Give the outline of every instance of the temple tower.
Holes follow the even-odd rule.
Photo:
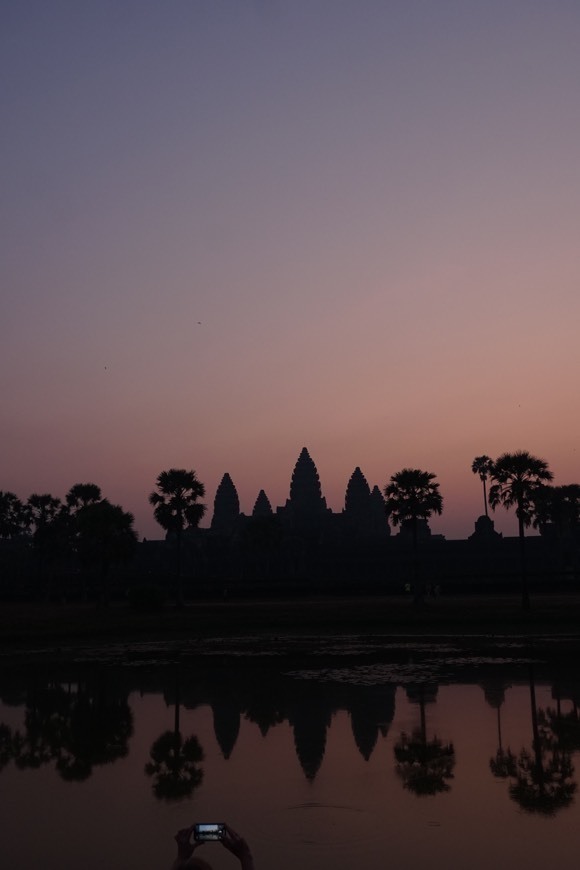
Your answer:
[[[290,496],[286,503],[284,512],[288,518],[293,529],[299,533],[314,533],[320,531],[322,519],[328,512],[325,499],[322,495],[319,477],[316,467],[306,448],[303,448],[297,461],[292,476],[290,490]]]
[[[388,536],[392,533],[386,516],[385,507],[385,500],[380,488],[376,485],[372,488],[371,497],[371,526],[373,534],[384,536]]]
[[[252,514],[252,518],[261,518],[268,517],[273,515],[271,504],[264,490],[261,489],[255,502]]]
[[[211,530],[223,534],[230,535],[234,533],[238,524],[240,513],[240,506],[237,491],[229,474],[225,473],[217,489],[214,501],[214,510],[211,525]]]
[[[350,478],[347,487],[345,497],[345,507],[343,512],[350,528],[357,534],[368,534],[370,530],[371,518],[371,493],[369,485],[360,468],[357,466]]]
[[[390,534],[390,529],[386,517],[384,499],[377,485],[371,491],[369,485],[360,468],[356,467],[348,483],[345,496],[345,506],[343,514],[351,531],[358,536],[386,536]]]

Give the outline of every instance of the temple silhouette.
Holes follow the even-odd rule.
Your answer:
[[[300,452],[291,475],[288,499],[274,508],[264,489],[259,490],[251,515],[243,514],[235,484],[229,472],[223,475],[215,495],[209,528],[189,529],[185,534],[182,554],[186,583],[188,576],[195,594],[250,594],[266,587],[269,594],[306,591],[406,591],[413,580],[409,552],[412,545],[411,529],[405,522],[393,534],[386,517],[384,497],[378,485],[370,485],[359,466],[354,469],[346,485],[343,510],[335,513],[327,506],[315,461],[305,446]],[[474,520],[474,530],[467,540],[446,540],[443,535],[432,533],[427,520],[419,520],[419,555],[422,575],[431,591],[483,588],[519,589],[519,539],[505,538],[495,530],[493,520],[482,515]],[[562,568],[554,541],[537,535],[527,537],[526,545],[534,572],[544,578]],[[171,557],[172,537],[167,535],[165,541],[145,541],[148,572],[166,575]],[[576,565],[577,547],[572,562]]]
[[[446,540],[443,535],[433,534],[426,519],[418,521],[418,552],[411,557],[413,531],[405,522],[392,533],[387,519],[384,496],[378,485],[369,483],[358,465],[346,484],[343,509],[335,512],[328,507],[314,460],[305,446],[298,457],[290,477],[289,494],[283,505],[273,506],[265,490],[260,488],[250,515],[243,514],[234,480],[225,472],[216,490],[209,528],[187,527],[178,543],[174,533],[138,543],[131,558],[110,568],[107,578],[113,596],[142,600],[147,608],[172,595],[178,569],[184,593],[191,597],[267,595],[277,597],[315,593],[409,593],[418,569],[427,595],[443,592],[520,592],[520,543],[518,537],[502,537],[488,516],[475,517],[473,533],[465,540]],[[95,597],[99,594],[99,580],[70,549],[40,563],[26,536],[0,540],[0,599],[31,599],[40,593],[61,601]],[[540,534],[525,536],[530,589],[552,591],[573,588],[580,572],[580,528],[574,525],[562,536],[554,526],[540,525]]]
[[[252,520],[261,520],[276,516],[279,520],[283,531],[311,541],[320,539],[324,535],[340,532],[363,537],[386,537],[391,534],[385,513],[384,500],[378,485],[371,489],[360,468],[356,466],[348,483],[345,495],[345,506],[341,514],[332,512],[323,496],[318,471],[306,447],[304,447],[298,458],[291,476],[289,497],[283,506],[276,507],[275,513],[265,492],[262,488],[257,497],[251,516]],[[247,517],[241,512],[237,491],[229,473],[225,473],[216,491],[210,530],[218,534],[232,535],[243,530]]]

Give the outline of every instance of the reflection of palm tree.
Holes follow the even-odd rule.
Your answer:
[[[145,771],[148,775],[154,777],[153,790],[156,797],[168,800],[177,800],[189,796],[201,784],[203,777],[203,771],[198,765],[204,758],[204,754],[197,737],[192,736],[184,740],[180,732],[166,731],[153,743],[150,751],[151,761],[146,764]]]
[[[204,758],[204,752],[196,736],[192,736],[184,740],[180,731],[180,674],[176,673],[174,724],[173,731],[167,730],[155,740],[150,750],[150,760],[145,766],[145,773],[153,778],[153,791],[157,798],[168,800],[179,800],[188,796],[200,785],[203,779],[203,771],[198,765]]]
[[[94,766],[113,762],[126,756],[128,752],[128,742],[133,730],[133,716],[129,706],[125,700],[107,697],[103,686],[98,686],[95,692],[79,690],[73,702],[62,737],[62,742],[59,749],[56,767],[63,779],[71,781],[82,781],[91,775]]]
[[[483,683],[484,692],[486,701],[492,708],[496,709],[497,717],[497,736],[498,748],[494,757],[489,760],[489,765],[493,775],[498,778],[505,778],[515,775],[516,765],[516,758],[509,748],[504,749],[502,743],[501,712],[501,708],[505,699],[505,691],[506,685],[503,681],[499,680],[488,680]]]
[[[14,739],[12,731],[10,727],[4,723],[0,723],[0,772],[14,756]]]
[[[62,728],[62,721],[65,709],[64,692],[61,687],[50,685],[38,691],[35,686],[25,714],[25,729],[23,734],[19,729],[14,733],[14,757],[17,767],[21,769],[31,768],[36,769],[50,762],[56,758],[60,744],[60,735]]]
[[[525,528],[531,524],[534,514],[534,496],[539,486],[552,479],[553,475],[545,461],[529,454],[527,451],[518,451],[512,454],[504,453],[496,460],[491,471],[491,478],[494,482],[489,491],[489,503],[493,510],[500,504],[507,509],[515,506],[517,519],[520,545],[520,567],[522,591],[522,608],[527,611],[530,606],[525,559]]]
[[[577,705],[569,713],[563,714],[559,709],[548,708],[544,711],[538,710],[538,717],[540,728],[547,728],[552,732],[557,740],[558,744],[561,748],[571,752],[576,751],[580,749],[580,719]]]
[[[404,787],[418,795],[433,795],[450,789],[448,781],[454,777],[453,770],[455,763],[455,751],[452,743],[445,744],[435,736],[432,740],[427,740],[427,733],[425,707],[425,687],[421,686],[417,694],[420,708],[420,728],[414,730],[411,736],[402,731],[399,741],[395,744],[394,752],[397,763],[396,768],[398,775],[403,779]]]
[[[35,768],[56,760],[56,768],[63,779],[79,781],[87,779],[91,774],[94,766],[112,762],[127,755],[128,742],[133,730],[132,712],[124,699],[111,698],[107,695],[103,684],[99,684],[94,691],[79,685],[77,691],[66,690],[59,684],[55,684],[34,695],[25,715],[25,733],[16,732],[14,739],[15,762],[19,768]]]
[[[533,752],[523,749],[518,755],[515,779],[510,786],[509,794],[524,810],[545,815],[554,815],[556,811],[571,804],[577,785],[572,779],[574,772],[570,752],[562,748],[546,728],[541,728],[536,702],[533,668],[530,665],[530,694],[533,740]]]

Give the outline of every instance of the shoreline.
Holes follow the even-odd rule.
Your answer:
[[[544,655],[575,656],[580,653],[580,595],[533,595],[531,611],[522,612],[520,596],[450,596],[428,601],[419,609],[408,598],[390,596],[241,600],[207,600],[191,602],[182,611],[168,607],[158,613],[137,613],[123,603],[100,609],[93,604],[0,604],[0,665],[73,661],[96,661],[124,664],[166,663],[200,657],[273,660],[315,657],[377,658],[406,647],[421,645],[443,646],[450,643],[470,653],[493,652],[495,657],[515,647]]]

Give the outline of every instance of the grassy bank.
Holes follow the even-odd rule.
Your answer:
[[[214,638],[352,634],[432,636],[443,635],[464,636],[486,634],[525,636],[547,634],[556,636],[580,634],[580,596],[539,595],[534,598],[530,612],[522,612],[520,596],[455,596],[429,600],[418,610],[409,599],[398,597],[323,598],[276,601],[207,601],[191,603],[185,610],[178,611],[169,607],[158,613],[137,613],[124,604],[115,604],[103,610],[89,604],[60,605],[20,604],[0,604],[0,648],[5,654],[12,649],[36,649],[63,644],[105,644],[113,641],[128,644],[132,642]]]

